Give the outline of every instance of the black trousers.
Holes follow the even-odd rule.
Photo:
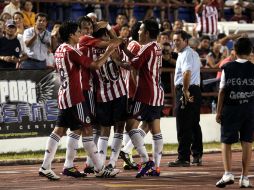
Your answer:
[[[182,105],[181,97],[183,96],[182,88],[181,84],[176,87],[176,121],[178,145],[178,159],[186,161],[190,161],[190,158],[191,152],[193,157],[201,157],[203,153],[202,133],[201,128],[199,124],[200,118],[201,95],[200,87],[195,85],[191,85],[189,88],[190,94],[190,96],[194,96],[194,102],[190,103],[189,101],[183,108]]]

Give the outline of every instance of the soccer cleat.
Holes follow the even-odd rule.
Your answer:
[[[200,157],[194,157],[192,163],[191,161],[191,165],[198,166],[202,166],[202,158]]]
[[[239,180],[239,187],[242,188],[252,188],[253,187],[248,178],[246,178],[242,176],[241,176]]]
[[[160,176],[160,168],[158,167],[154,168],[154,167],[150,169],[146,174],[148,176]]]
[[[94,167],[89,166],[86,164],[85,163],[84,173],[89,174],[94,173]]]
[[[131,166],[125,163],[127,162],[124,162],[123,166],[124,170],[133,170],[131,169],[136,170],[140,169],[138,168],[138,164],[133,161],[132,164],[134,166]]]
[[[104,165],[103,167],[100,171],[96,171],[95,169],[95,176],[101,178],[112,178],[116,176],[120,171],[119,169],[114,169],[110,163],[111,167],[109,166],[105,167]]]
[[[73,167],[69,168],[64,168],[62,174],[63,175],[69,176],[73,177],[78,178],[86,177],[87,175],[88,174],[79,172],[77,168],[76,167]]]
[[[178,159],[172,162],[170,162],[168,163],[168,167],[189,167],[190,166],[190,162],[188,161]]]
[[[61,178],[55,174],[53,170],[50,169],[46,169],[42,167],[39,169],[39,176],[46,177],[51,180],[58,180]]]
[[[225,175],[225,173],[222,178],[216,183],[216,187],[223,188],[227,186],[225,185],[229,185],[234,183],[234,175],[232,174]]]
[[[137,172],[136,178],[140,178],[146,174],[153,166],[154,168],[154,162],[153,161],[150,161],[143,163],[140,168],[138,174]]]
[[[120,154],[120,157],[124,160],[126,164],[130,166],[130,168],[136,168],[131,161],[129,154],[124,152],[125,151],[120,151],[119,156]]]

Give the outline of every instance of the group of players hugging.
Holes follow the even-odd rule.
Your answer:
[[[55,52],[55,59],[56,69],[60,77],[60,85],[58,95],[59,114],[56,126],[48,138],[43,162],[38,174],[52,180],[59,180],[60,178],[51,168],[51,164],[54,158],[61,137],[67,134],[66,157],[62,174],[67,176],[84,177],[91,173],[98,177],[114,177],[121,171],[115,167],[119,156],[126,162],[125,168],[138,170],[136,177],[139,178],[146,175],[155,176],[160,176],[160,164],[163,147],[163,141],[160,126],[161,112],[164,100],[164,92],[160,84],[160,76],[159,72],[162,62],[162,54],[160,46],[156,41],[160,28],[155,20],[146,20],[139,22],[132,28],[130,40],[117,38],[114,31],[107,22],[95,22],[86,16],[82,16],[77,22],[69,21],[63,23],[59,29],[59,35],[62,43]],[[74,164],[74,160],[78,147],[80,136],[85,150],[88,156],[85,165],[84,172],[78,171]],[[152,158],[149,158],[144,142],[144,137],[149,130],[152,134],[153,146]],[[112,125],[114,129],[114,134],[111,146],[111,156],[106,165],[107,148]],[[140,165],[134,162],[130,155],[134,147],[141,158]],[[125,146],[121,147],[124,138]]]

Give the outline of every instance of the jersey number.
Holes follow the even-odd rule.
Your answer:
[[[99,71],[102,79],[104,83],[109,83],[111,81],[116,81],[118,80],[120,76],[120,72],[118,66],[111,60],[109,61],[105,64],[103,65]]]

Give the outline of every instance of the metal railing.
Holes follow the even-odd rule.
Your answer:
[[[171,68],[162,68],[162,70],[160,71],[164,72],[169,73],[170,77],[170,93],[165,93],[165,105],[166,107],[170,107],[172,110],[173,115],[175,115],[174,111],[176,98],[175,96],[175,92],[174,79],[175,69]],[[202,97],[217,97],[218,95],[218,91],[214,91],[216,92],[203,92],[201,93]],[[218,73],[216,72],[221,71],[220,69],[206,68],[202,68],[201,71],[201,73]],[[168,101],[168,100],[171,100],[169,104]]]

